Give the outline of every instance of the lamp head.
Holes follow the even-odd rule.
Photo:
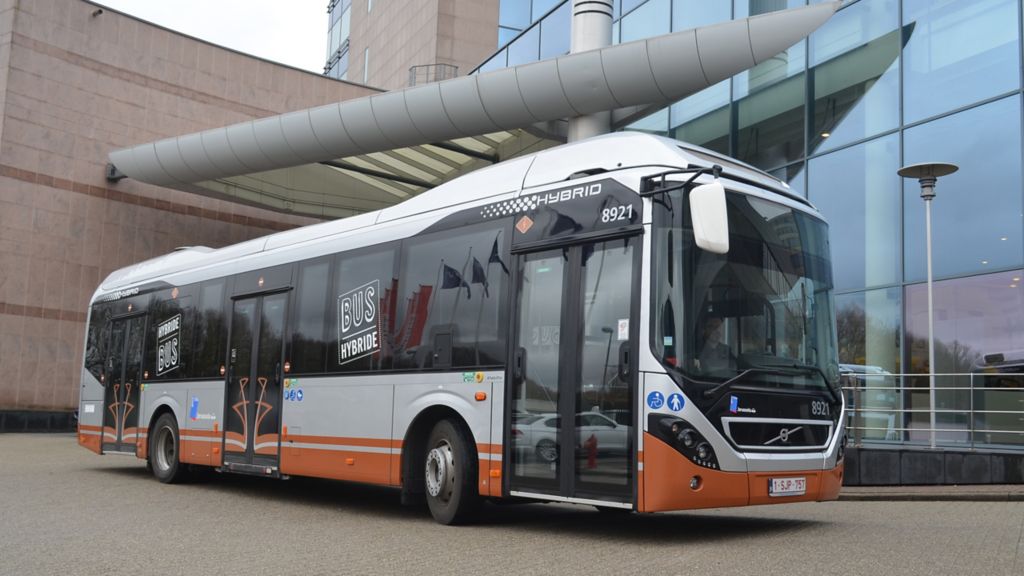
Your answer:
[[[918,178],[921,188],[921,196],[924,200],[929,201],[934,198],[935,194],[934,189],[938,177],[954,174],[959,168],[956,164],[937,162],[928,162],[910,165],[900,168],[896,174],[904,178]]]

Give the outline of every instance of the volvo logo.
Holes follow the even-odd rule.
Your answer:
[[[792,428],[788,429],[786,428],[782,428],[777,436],[765,442],[764,445],[769,445],[778,442],[784,444],[788,444],[790,436],[803,428],[803,426],[799,426]]]

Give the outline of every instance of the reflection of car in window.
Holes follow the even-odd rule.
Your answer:
[[[624,454],[628,448],[631,426],[620,424],[607,415],[596,412],[583,412],[576,415],[574,423],[577,431],[577,449],[592,437],[595,443],[593,445],[598,453],[609,453]],[[517,437],[516,446],[526,449],[531,449],[536,457],[545,462],[553,462],[558,459],[557,438],[561,425],[561,418],[556,414],[541,414],[534,417],[516,419],[512,434]]]

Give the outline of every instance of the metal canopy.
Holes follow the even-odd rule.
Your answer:
[[[550,147],[564,141],[565,119],[610,109],[618,127],[649,111],[663,107],[771,58],[818,28],[841,6],[839,0],[740,19],[484,73],[374,95],[125,148],[109,153],[114,170],[139,181],[176,188],[278,211],[323,218],[338,218],[384,208],[487,164]]]
[[[556,134],[540,136],[523,130],[511,130],[431,144],[426,144],[235,176],[230,176],[171,186],[187,191],[276,211],[327,219],[343,218],[391,206],[457,177],[502,160],[542,150],[563,143],[565,139]]]

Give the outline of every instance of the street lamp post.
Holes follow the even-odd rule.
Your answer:
[[[931,202],[935,196],[935,188],[938,178],[958,171],[958,166],[948,163],[931,162],[909,165],[898,169],[898,175],[904,178],[917,178],[921,188],[921,197],[925,202],[926,225],[927,283],[928,319],[929,377],[930,448],[936,449],[935,379],[935,365],[933,319],[933,289],[931,214]]]

